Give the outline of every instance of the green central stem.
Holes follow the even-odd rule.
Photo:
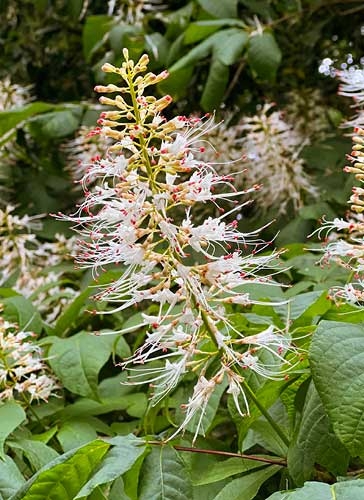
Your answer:
[[[241,384],[244,389],[249,396],[255,404],[259,410],[269,423],[276,433],[287,447],[289,446],[290,442],[288,438],[284,432],[281,428],[275,421],[264,406],[260,402],[256,396],[254,392],[244,380]]]
[[[140,147],[145,164],[146,170],[152,186],[152,190],[155,190],[155,180],[153,174],[152,166],[150,160],[147,149],[146,142],[143,136],[143,133],[138,135]],[[141,118],[139,109],[139,105],[137,101],[137,98],[134,87],[133,77],[128,66],[127,73],[128,71],[128,83],[134,111],[136,123],[138,126],[143,127],[144,125]]]
[[[289,446],[290,442],[288,438],[280,426],[276,423],[267,410],[260,402],[256,396],[254,392],[244,380],[241,384],[244,389],[251,399],[255,404],[259,410],[269,423],[276,433],[287,447]],[[193,299],[194,306],[200,310],[202,319],[209,335],[211,339],[218,349],[221,350],[221,347],[219,346],[217,341],[207,313],[203,309],[199,308],[194,297]]]

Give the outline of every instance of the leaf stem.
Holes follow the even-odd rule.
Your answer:
[[[254,393],[254,392],[244,380],[241,385],[242,385],[244,389],[253,401],[259,410],[269,423],[276,433],[287,447],[289,446],[290,442],[288,438],[284,432],[278,424],[274,420],[265,407],[261,404],[259,400]]]
[[[282,459],[276,459],[264,457],[253,455],[216,450],[205,449],[192,447],[188,447],[176,445],[172,447],[178,451],[197,453],[200,453],[214,455],[229,457],[246,459],[276,465],[287,466],[286,460]],[[166,443],[162,441],[147,441],[146,444],[164,446]]]

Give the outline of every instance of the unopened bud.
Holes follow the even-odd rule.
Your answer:
[[[101,71],[113,73],[118,73],[118,71],[116,67],[109,63],[104,63],[101,68],[103,70]]]

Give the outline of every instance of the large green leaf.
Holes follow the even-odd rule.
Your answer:
[[[57,339],[50,348],[49,353],[49,361],[53,370],[66,388],[73,393],[92,398],[98,399],[97,387],[98,385],[98,375],[100,370],[109,358],[112,350],[112,346],[107,336],[96,336],[86,332],[81,332],[67,339]]]
[[[129,435],[125,436],[118,436],[107,441],[114,446],[109,451],[98,469],[93,476],[83,487],[74,499],[80,499],[90,494],[96,487],[115,480],[130,469],[136,461],[145,451],[145,444],[143,447],[143,440],[137,438],[133,435]]]
[[[313,472],[315,463],[319,464],[327,469],[335,475],[344,475],[348,466],[349,454],[333,432],[330,423],[314,385],[311,382],[306,398],[300,422],[296,431],[288,452],[288,466],[289,472],[297,485],[302,485],[306,480],[310,479]]]
[[[6,456],[0,460],[0,498],[6,500],[18,490],[26,482],[22,475],[18,468],[14,462],[9,456]]]
[[[309,355],[315,385],[337,436],[354,456],[364,454],[364,394],[362,389],[364,382],[364,327],[360,325],[326,321],[322,321],[313,337]]]
[[[144,461],[140,474],[141,479],[142,478],[138,500],[191,500],[192,496],[192,486],[190,478],[184,464],[176,451],[172,448],[167,446],[154,448]]]
[[[364,480],[358,479],[357,480],[345,481],[331,485],[317,482],[307,482],[302,488],[292,491],[277,492],[267,498],[266,500],[362,500],[364,497]]]
[[[82,487],[86,482],[94,469],[100,462],[110,446],[109,444],[100,440],[96,440],[77,450],[69,452],[59,457],[32,477],[19,491],[12,496],[10,500],[73,500]]]
[[[262,33],[258,33],[250,38],[247,52],[249,65],[259,78],[272,82],[275,80],[277,70],[283,57],[274,37],[271,33],[267,32]]]
[[[17,403],[13,401],[9,401],[0,405],[0,458],[4,458],[4,445],[5,441],[10,434],[26,419],[26,415],[22,407]]]
[[[252,500],[256,495],[259,489],[264,482],[280,470],[282,466],[274,465],[270,465],[263,469],[247,474],[228,483],[218,494],[213,500]]]

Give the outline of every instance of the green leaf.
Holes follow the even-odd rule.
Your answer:
[[[261,468],[262,466],[266,466],[266,463],[262,462],[239,458],[229,458],[229,459],[211,464],[208,469],[203,471],[203,475],[200,470],[196,476],[193,470],[191,471],[192,475],[192,480],[194,485],[205,485],[225,479],[237,474],[246,472],[256,468]]]
[[[282,57],[282,55],[273,35],[268,32],[264,32],[261,34],[256,34],[250,38],[247,52],[249,64],[254,73],[256,73],[259,78],[270,82],[274,82],[277,70],[280,64]]]
[[[237,8],[238,0],[220,1],[222,0],[198,0],[199,5],[207,12],[213,16],[217,18],[232,18],[237,17]]]
[[[79,499],[85,497],[91,493],[96,487],[107,483],[113,481],[132,468],[137,459],[145,452],[145,446],[144,441],[132,435],[126,436],[119,436],[108,440],[108,442],[114,446],[109,451],[98,469],[93,476],[83,487],[74,499]]]
[[[306,325],[316,316],[325,314],[331,308],[331,302],[327,296],[327,291],[319,290],[300,294],[293,297],[287,305],[279,306],[275,308],[283,318],[288,318],[293,321],[294,319],[293,328],[299,326],[303,319]]]
[[[40,315],[37,310],[30,301],[21,295],[17,295],[2,300],[2,304],[4,305],[4,314],[8,320],[17,323],[20,329],[29,330],[37,334],[41,332],[43,324]]]
[[[212,20],[200,21],[194,22],[189,24],[184,34],[184,41],[185,45],[195,43],[206,38],[224,26],[231,26],[244,28],[246,26],[240,20],[236,19],[216,19]]]
[[[212,35],[207,38],[188,52],[186,55],[180,58],[169,68],[169,72],[172,73],[183,68],[187,66],[194,65],[198,61],[207,57],[210,53],[213,47],[215,42],[220,36],[220,32]]]
[[[109,30],[112,19],[110,16],[102,15],[97,15],[93,16],[87,16],[86,21],[84,25],[82,37],[83,47],[83,52],[86,62],[90,62],[91,59],[94,52],[103,45],[104,41],[104,36]]]
[[[18,489],[26,482],[22,475],[15,463],[9,456],[4,456],[0,461],[0,498],[8,499],[11,495],[15,494]]]
[[[315,463],[319,464],[335,475],[344,475],[347,469],[349,458],[348,452],[335,435],[332,430],[330,423],[318,394],[313,384],[311,382],[306,398],[300,422],[297,428],[288,452],[288,469],[290,474],[297,485],[302,485],[306,480],[310,479],[313,472]]]
[[[222,63],[228,66],[232,65],[237,61],[241,54],[247,43],[249,38],[247,33],[240,29],[228,29],[220,33],[225,34],[224,38],[220,39],[218,45],[216,42],[214,49],[214,56]]]
[[[91,441],[95,440],[97,438],[97,434],[95,429],[91,424],[84,420],[78,419],[79,420],[73,419],[66,421],[60,428],[59,432],[57,434],[57,438],[61,445],[64,452],[66,452],[77,447],[84,445]]]
[[[360,325],[326,321],[322,321],[313,337],[309,355],[314,381],[316,387],[336,434],[353,456],[364,455],[364,395],[362,389],[364,382],[364,327]]]
[[[211,63],[207,80],[201,98],[200,104],[205,111],[212,111],[219,106],[223,98],[229,77],[229,68],[217,58],[213,58]]]
[[[7,111],[0,112],[0,144],[3,143],[5,138],[1,136],[3,136],[10,133],[15,128],[24,124],[26,120],[30,118],[35,115],[49,111],[55,108],[54,105],[38,101],[25,106],[18,109]]]
[[[80,123],[78,118],[69,110],[61,110],[48,113],[42,115],[35,120],[41,125],[42,135],[51,138],[61,138],[70,135],[78,128]]]
[[[81,448],[62,455],[32,477],[10,500],[74,500],[75,496],[86,482],[94,469],[100,462],[109,448],[109,444],[100,440],[96,440]]]
[[[151,53],[156,61],[162,66],[166,66],[169,55],[169,49],[170,45],[166,38],[156,31],[155,33],[149,34],[145,36],[145,47],[147,51]]]
[[[59,317],[54,328],[56,335],[60,336],[64,336],[67,332],[72,326],[79,315],[81,311],[87,300],[94,292],[91,287],[88,287],[80,293],[71,303]]]
[[[191,500],[192,496],[192,486],[190,478],[184,464],[176,451],[172,448],[168,446],[162,446],[164,447],[154,448],[146,458],[141,469],[140,476],[142,478],[138,500]]]
[[[324,483],[314,482],[307,482],[302,488],[292,491],[277,492],[267,498],[266,500],[362,500],[364,496],[364,480],[357,479],[337,483],[330,485]]]
[[[81,332],[67,339],[57,339],[50,348],[49,353],[49,362],[52,368],[64,386],[71,392],[87,397],[98,399],[98,394],[97,390],[98,382],[98,375],[100,370],[109,358],[111,353],[112,347],[106,336],[96,336],[86,332]]]
[[[57,452],[52,448],[44,443],[33,439],[20,439],[9,443],[10,448],[19,449],[23,451],[24,455],[28,460],[31,465],[35,471],[37,471],[59,456]]]
[[[5,458],[4,449],[4,445],[5,441],[10,434],[26,419],[26,415],[21,405],[13,401],[9,401],[0,405],[0,458]]]
[[[257,444],[264,448],[264,449],[274,453],[280,456],[286,456],[287,450],[287,446],[277,434],[278,433],[273,432],[270,423],[263,419],[259,419],[252,423],[247,436],[243,443],[243,449],[248,449],[253,446]]]
[[[121,23],[112,27],[108,35],[111,48],[117,54],[121,53],[123,48],[126,44],[126,38],[140,33],[140,28],[137,26],[133,26],[126,24],[121,24]]]
[[[240,478],[235,479],[226,485],[218,494],[213,500],[243,500],[252,500],[256,495],[259,489],[264,482],[280,470],[282,466],[274,465],[270,465],[264,469],[247,474]]]
[[[136,417],[140,417],[144,415],[147,405],[147,398],[145,393],[130,393],[134,390],[129,386],[122,383],[126,381],[127,375],[125,371],[118,375],[104,380],[99,384],[98,389],[99,401],[82,398],[67,406],[61,410],[60,415],[63,419],[72,418],[84,418],[93,415],[99,415],[115,411],[126,410],[129,415]]]

